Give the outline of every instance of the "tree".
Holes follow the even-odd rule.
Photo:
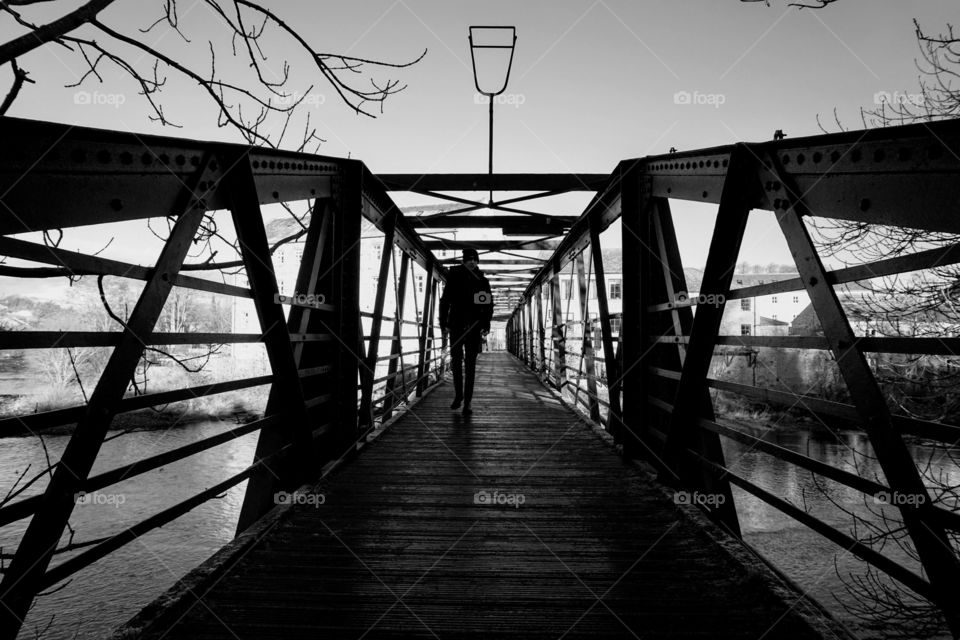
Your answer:
[[[271,147],[292,147],[298,151],[315,151],[323,141],[311,125],[306,102],[318,82],[332,88],[343,104],[357,114],[374,118],[389,97],[405,89],[399,80],[374,78],[367,70],[400,69],[413,65],[426,55],[426,49],[410,61],[395,63],[319,51],[300,30],[262,2],[251,0],[198,0],[214,18],[216,31],[204,31],[190,11],[181,16],[179,0],[162,0],[158,15],[137,29],[112,18],[109,9],[137,6],[135,0],[92,0],[44,24],[27,13],[51,10],[49,0],[9,0],[0,2],[0,13],[26,32],[0,45],[0,68],[9,65],[12,81],[0,108],[1,116],[15,104],[25,83],[39,83],[20,62],[32,52],[44,46],[64,49],[81,61],[85,73],[72,87],[79,88],[93,82],[120,83],[110,72],[132,81],[151,111],[150,119],[165,126],[179,126],[165,109],[163,98],[168,81],[187,82],[210,104],[218,126],[229,128],[246,143]],[[212,213],[204,218],[184,271],[219,271],[222,280],[242,270],[242,260],[215,261],[223,252],[241,255],[235,240],[223,236]],[[191,292],[174,289],[157,330],[182,331],[197,326]],[[0,265],[1,274],[23,277],[68,277],[73,282],[84,273],[55,267],[29,269]],[[295,231],[273,243],[270,252],[305,235],[310,202],[296,210],[284,204],[295,225]],[[174,220],[168,217],[165,221],[147,221],[149,231],[163,241],[169,236]],[[123,310],[110,310],[109,295],[100,295],[113,324],[111,330],[122,324]],[[44,243],[56,247],[63,241],[62,231],[44,233]],[[302,133],[296,140],[288,136],[295,129]],[[155,44],[146,43],[145,34],[153,35]]]
[[[426,50],[411,61],[394,63],[318,51],[302,33],[285,20],[280,14],[253,0],[200,0],[218,19],[219,31],[207,37],[188,36],[190,21],[181,22],[178,0],[163,0],[159,17],[139,30],[115,24],[100,15],[119,0],[92,0],[46,24],[39,24],[25,14],[32,5],[46,5],[46,0],[8,0],[0,3],[0,11],[28,32],[0,45],[0,67],[10,64],[13,80],[0,109],[2,116],[16,100],[25,82],[38,82],[17,61],[42,46],[58,46],[81,58],[86,71],[74,87],[96,79],[102,83],[108,65],[131,78],[152,111],[152,119],[165,125],[178,126],[165,113],[161,95],[171,75],[187,81],[212,103],[218,114],[217,125],[234,129],[248,143],[274,147],[282,147],[295,113],[315,85],[293,87],[291,57],[299,55],[312,66],[312,75],[318,75],[353,112],[375,118],[371,105],[381,111],[387,98],[405,88],[398,80],[379,80],[365,74],[367,68],[406,68],[422,59]],[[307,114],[297,151],[322,142],[310,124]],[[279,68],[271,64],[271,51],[282,50],[284,58]],[[283,120],[278,134],[271,134],[272,117]],[[166,46],[146,44],[144,34],[157,34],[156,42]],[[362,80],[369,80],[369,88],[362,85]],[[224,51],[229,64],[223,64]]]

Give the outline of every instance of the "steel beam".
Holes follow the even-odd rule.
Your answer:
[[[904,524],[934,591],[934,600],[941,610],[953,635],[960,635],[960,561],[945,529],[931,517],[934,505],[914,460],[899,431],[894,425],[886,400],[861,349],[844,311],[827,277],[827,273],[801,217],[812,214],[806,203],[808,194],[783,171],[782,158],[764,156],[757,182],[765,184],[772,180],[782,181],[787,203],[776,217],[783,232],[833,355],[884,475],[893,493],[905,497],[897,502]],[[952,190],[958,191],[955,182]]]
[[[603,174],[495,174],[491,177],[487,174],[377,174],[376,178],[381,182],[387,191],[490,191],[590,191],[594,191],[606,184],[609,175]]]
[[[188,253],[203,217],[202,200],[206,192],[199,185],[216,179],[212,174],[213,157],[205,156],[187,183],[181,183],[175,203],[166,213],[178,217],[161,252],[151,276],[146,283],[124,327],[121,341],[113,351],[76,427],[50,478],[42,499],[0,581],[0,638],[14,640],[36,595],[41,588],[45,574],[74,507],[76,496],[88,478],[113,417],[133,375],[173,285],[173,277],[179,270]],[[34,143],[25,147],[23,152],[30,153]]]

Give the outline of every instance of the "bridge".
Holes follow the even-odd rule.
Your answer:
[[[4,276],[114,276],[143,282],[136,303],[111,331],[0,331],[2,349],[113,348],[85,404],[0,419],[0,436],[24,436],[76,425],[42,492],[0,506],[0,526],[27,523],[0,582],[0,638],[15,638],[37,596],[245,481],[236,538],[118,630],[117,637],[665,637],[795,638],[850,637],[839,624],[743,543],[733,488],[756,497],[862,560],[940,612],[954,636],[960,633],[960,565],[956,542],[960,516],[926,487],[905,439],[956,443],[960,428],[891,411],[866,356],[875,353],[955,355],[960,348],[955,332],[921,337],[858,336],[836,292],[843,284],[960,263],[956,244],[836,270],[826,267],[803,222],[812,216],[952,234],[960,233],[960,125],[942,122],[719,147],[621,161],[612,174],[376,175],[358,160],[1,118],[0,255],[35,265],[5,268]],[[78,495],[102,490],[257,432],[255,460],[243,470],[108,537],[65,548],[68,523]],[[908,496],[893,509],[917,558],[909,567],[726,466],[722,441],[739,443],[859,493]],[[481,250],[506,329],[507,351],[480,354],[474,416],[450,412],[446,346],[437,326],[437,297],[451,261],[436,252],[471,247]],[[234,391],[269,388],[264,416],[190,444],[94,474],[98,455],[117,414]],[[866,432],[884,477],[832,466],[731,426],[716,415],[711,390],[788,406],[801,404],[828,423],[846,420]],[[709,363],[721,345],[825,351],[831,353],[850,397],[844,401],[712,378]],[[181,389],[128,393],[148,346],[263,344],[271,372]],[[150,219],[169,221],[169,233],[155,265],[147,267],[55,247],[58,229]],[[724,303],[791,291],[808,295],[823,333],[813,336],[722,335]],[[173,333],[156,330],[165,304],[177,287],[253,301],[259,332]],[[797,277],[737,288],[732,279],[750,210],[772,211],[795,260]],[[202,278],[185,265],[191,246],[214,211],[226,212],[236,233],[246,285]],[[302,200],[312,206],[293,291],[279,290],[262,208]],[[698,297],[690,298],[670,207],[672,199],[713,204],[717,211]],[[361,228],[365,220],[383,234],[373,312],[361,309]],[[617,221],[622,229],[622,312],[611,312],[601,234]],[[516,206],[528,200],[569,192],[593,194],[580,216],[539,215]],[[405,216],[390,195],[410,191],[449,200],[460,206],[431,216]],[[435,229],[500,228],[499,240],[442,241]],[[522,194],[484,204],[452,193],[475,191]],[[563,312],[574,296],[559,285],[565,275],[578,289],[576,315]],[[46,242],[13,236],[44,231]],[[711,498],[677,505],[680,495]],[[419,300],[413,274],[425,282]]]

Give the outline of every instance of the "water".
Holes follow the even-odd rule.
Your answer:
[[[47,629],[41,637],[56,640],[71,638],[96,638],[107,634],[172,585],[190,569],[200,563],[233,538],[246,482],[242,482],[220,498],[206,503],[177,520],[138,539],[82,571],[63,589],[37,600],[19,638],[32,638],[37,630]],[[257,436],[256,432],[101,491],[101,504],[78,504],[71,519],[75,543],[117,532],[239,472],[252,462]],[[212,422],[164,430],[129,433],[104,444],[94,474],[222,432],[232,424]],[[37,438],[0,439],[0,487],[8,488],[29,463],[31,473],[45,467],[45,453]],[[12,549],[28,522],[24,520],[0,529],[0,542],[5,550]],[[46,436],[44,440],[52,459],[57,459],[67,443],[67,436]],[[36,494],[41,487],[32,488],[26,495]]]
[[[66,587],[37,601],[20,638],[34,637],[35,631],[50,625],[42,637],[54,640],[101,637],[129,618],[186,573],[232,539],[245,486],[245,481],[217,500],[213,500],[172,523],[141,538],[76,575]],[[242,470],[251,463],[258,434],[254,433],[161,469],[127,481],[105,490],[102,505],[78,505],[71,522],[77,532],[75,542],[103,536],[136,522]],[[834,598],[846,598],[833,564],[836,552],[839,571],[862,571],[862,563],[833,544],[746,493],[733,490],[745,539],[862,637],[873,637],[871,631],[850,618]],[[850,530],[850,518],[818,491],[809,473],[739,444],[724,441],[725,455],[730,468],[753,482],[801,506],[805,504],[813,514],[844,531]],[[768,440],[838,467],[851,469],[855,459],[862,474],[884,480],[875,461],[852,454],[852,450],[871,452],[864,435],[850,432],[837,436],[800,427],[765,432]],[[232,425],[212,422],[172,429],[127,434],[105,444],[94,472],[99,472],[221,432]],[[44,450],[37,438],[0,440],[0,487],[8,487],[28,463],[35,471],[45,462]],[[836,503],[859,514],[869,514],[859,493],[828,481],[823,488]],[[10,550],[23,531],[23,522],[0,529],[0,545]],[[45,437],[50,456],[55,460],[66,445],[66,436]],[[960,483],[960,468],[944,463],[948,479]],[[915,458],[926,459],[930,451],[922,447],[913,447]],[[890,554],[905,565],[911,562],[901,554]]]
[[[748,493],[735,487],[733,491],[744,539],[788,576],[803,590],[826,607],[852,631],[862,638],[883,638],[881,631],[856,619],[842,606],[855,600],[845,589],[842,577],[865,574],[866,563]],[[853,536],[853,519],[851,513],[874,522],[880,512],[896,516],[897,510],[875,504],[873,499],[843,485],[821,479],[817,483],[811,473],[739,443],[722,439],[727,468],[777,496],[786,499],[839,530]],[[742,427],[746,431],[780,446],[848,471],[886,484],[885,479],[866,436],[858,432],[832,433],[794,426],[778,429]],[[960,484],[960,467],[940,450],[910,444],[909,449],[915,460],[925,463],[930,460],[932,469],[943,469],[942,481],[952,485]],[[896,545],[888,544],[883,550],[884,554],[916,573],[921,574],[919,565]]]

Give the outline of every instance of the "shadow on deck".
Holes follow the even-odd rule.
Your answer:
[[[479,357],[473,417],[464,418],[449,409],[451,386],[443,385],[402,416],[354,460],[315,486],[312,503],[276,509],[118,631],[118,637],[208,638],[579,638],[799,638],[848,637],[841,628],[692,507],[674,505],[669,493],[638,466],[622,462],[605,439],[560,402],[513,355],[486,352]]]

